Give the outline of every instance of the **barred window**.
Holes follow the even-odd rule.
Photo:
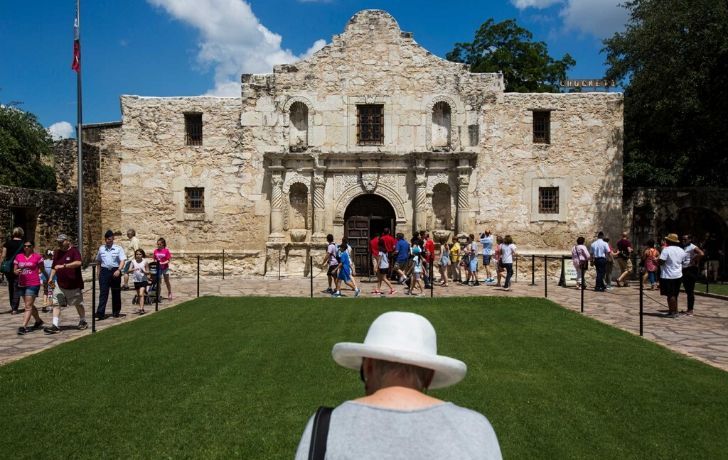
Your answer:
[[[533,143],[537,143],[550,144],[550,111],[533,111]]]
[[[539,214],[559,214],[559,187],[539,187]]]
[[[185,123],[186,145],[198,146],[202,145],[202,113],[184,113]]]
[[[357,105],[357,140],[359,145],[376,145],[383,144],[384,139],[383,132],[384,124],[383,109],[383,105]]]
[[[204,188],[198,187],[189,187],[185,189],[185,212],[190,213],[200,213],[204,212]]]

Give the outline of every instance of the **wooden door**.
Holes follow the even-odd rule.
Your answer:
[[[350,216],[346,222],[345,233],[352,250],[353,263],[356,271],[356,274],[360,276],[368,274],[370,269],[369,266],[368,247],[370,226],[369,217],[365,216]]]

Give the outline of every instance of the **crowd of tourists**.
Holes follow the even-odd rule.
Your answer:
[[[513,239],[509,234],[503,237],[494,235],[488,230],[483,231],[478,238],[472,234],[441,243],[438,249],[429,232],[423,230],[415,233],[408,241],[403,233],[392,234],[386,227],[381,234],[377,234],[369,241],[370,267],[377,279],[377,284],[371,293],[375,295],[393,295],[398,293],[395,284],[404,285],[404,295],[420,295],[435,284],[446,288],[452,283],[470,286],[490,285],[509,291],[512,287],[513,267],[514,259],[517,255]],[[327,269],[328,285],[326,292],[335,297],[341,297],[341,282],[346,283],[358,297],[361,291],[354,280],[355,270],[352,254],[352,248],[345,236],[339,245],[335,244],[333,235],[329,234],[327,238],[328,243],[323,265]],[[481,269],[484,276],[481,282],[478,275]]]
[[[81,254],[66,234],[57,235],[57,248],[45,250],[42,255],[36,251],[34,242],[26,238],[23,228],[16,227],[2,249],[2,265],[0,269],[7,281],[11,315],[20,313],[21,298],[24,307],[22,321],[17,334],[22,335],[42,328],[46,334],[58,334],[61,330],[61,311],[70,305],[74,306],[79,316],[78,329],[86,329],[88,325],[83,300],[84,285]],[[167,289],[167,299],[173,299],[169,274],[169,266],[172,256],[163,237],[157,240],[157,247],[153,252],[151,261],[147,259],[146,253],[140,246],[134,230],[130,228],[127,232],[128,241],[125,249],[115,243],[114,231],[108,230],[104,235],[105,243],[100,246],[95,256],[99,286],[98,306],[94,314],[98,321],[107,319],[106,307],[111,293],[112,317],[121,317],[121,290],[128,290],[130,277],[136,293],[133,303],[139,303],[139,308],[134,312],[144,315],[150,287],[161,288],[155,284],[157,279],[163,279]],[[41,318],[35,302],[42,294],[43,312],[52,311],[52,324],[47,326]],[[31,317],[35,322],[30,325]]]
[[[603,292],[613,288],[612,280],[617,287],[627,287],[634,270],[633,264],[638,262],[640,269],[638,275],[651,290],[658,288],[661,294],[667,298],[668,308],[668,316],[673,318],[682,315],[692,316],[694,312],[695,297],[694,293],[695,285],[700,273],[700,266],[705,254],[703,250],[693,243],[691,235],[687,234],[680,236],[672,233],[663,238],[659,245],[652,239],[645,242],[641,249],[636,251],[626,232],[622,233],[621,237],[613,247],[603,232],[599,232],[596,238],[587,249],[584,237],[579,237],[572,249],[572,261],[577,273],[577,288],[581,288],[590,265],[596,269],[594,291]],[[685,292],[687,300],[687,309],[678,313],[677,299],[682,287]],[[613,273],[615,266],[619,272],[613,281]]]

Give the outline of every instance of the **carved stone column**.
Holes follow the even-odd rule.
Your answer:
[[[421,158],[416,159],[415,174],[416,200],[415,198],[413,232],[426,229],[427,225],[427,192],[426,188],[427,184],[426,169],[425,159]]]
[[[283,240],[284,236],[282,232],[283,230],[283,189],[282,191],[283,182],[282,171],[272,171],[271,178],[271,212],[270,216],[271,222],[271,232],[269,236],[269,241],[275,242]]]
[[[325,182],[324,171],[321,169],[315,169],[314,172],[312,184],[313,210],[313,233],[312,238],[313,242],[324,242],[326,238],[325,227]]]
[[[470,168],[458,167],[458,186],[456,230],[456,235],[468,234],[472,229],[469,228],[470,222],[469,186],[470,178]]]

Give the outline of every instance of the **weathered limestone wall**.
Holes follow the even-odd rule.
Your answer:
[[[613,234],[621,232],[623,96],[615,93],[541,94],[505,93],[502,102],[484,106],[482,150],[476,170],[477,179],[471,183],[472,194],[478,210],[475,225],[479,232],[488,227],[498,235],[511,234],[521,248],[569,248],[578,236],[590,237],[600,230]],[[551,110],[551,138],[549,144],[533,144],[532,110]],[[560,186],[559,214],[538,214],[538,187]]]
[[[32,189],[0,186],[0,238],[3,242],[10,237],[14,224],[13,213],[22,213],[28,224],[24,226],[25,239],[35,240],[36,252],[42,253],[46,249],[52,249],[56,247],[56,238],[59,233],[67,233],[72,239],[77,235],[76,226],[76,196],[72,194],[61,193]]]
[[[121,216],[112,228],[135,228],[144,249],[154,249],[157,237],[164,237],[172,251],[239,250],[263,250],[268,232],[268,215],[267,200],[263,199],[263,174],[262,155],[256,156],[248,149],[243,149],[240,127],[240,98],[208,97],[172,98],[146,98],[134,96],[122,96],[122,108],[124,123],[120,140],[120,191]],[[184,116],[185,112],[202,112],[203,139],[201,147],[186,145]],[[184,207],[185,187],[204,187],[204,213],[186,213]]]
[[[438,102],[446,102],[450,107],[451,150],[478,148],[478,143],[470,144],[468,125],[477,125],[479,108],[486,101],[495,101],[504,90],[501,74],[471,74],[465,65],[447,61],[435,56],[417,44],[409,33],[402,32],[394,19],[385,11],[367,10],[355,15],[347,25],[343,34],[334,36],[332,42],[309,58],[289,65],[276,66],[272,75],[243,75],[243,103],[242,124],[250,138],[250,148],[259,151],[287,151],[290,144],[290,107],[297,102],[308,106],[308,147],[313,150],[338,153],[381,152],[406,154],[415,151],[428,151],[432,145],[432,108]],[[356,104],[384,104],[384,146],[357,146],[356,129]],[[442,125],[435,124],[435,138],[443,138]]]

